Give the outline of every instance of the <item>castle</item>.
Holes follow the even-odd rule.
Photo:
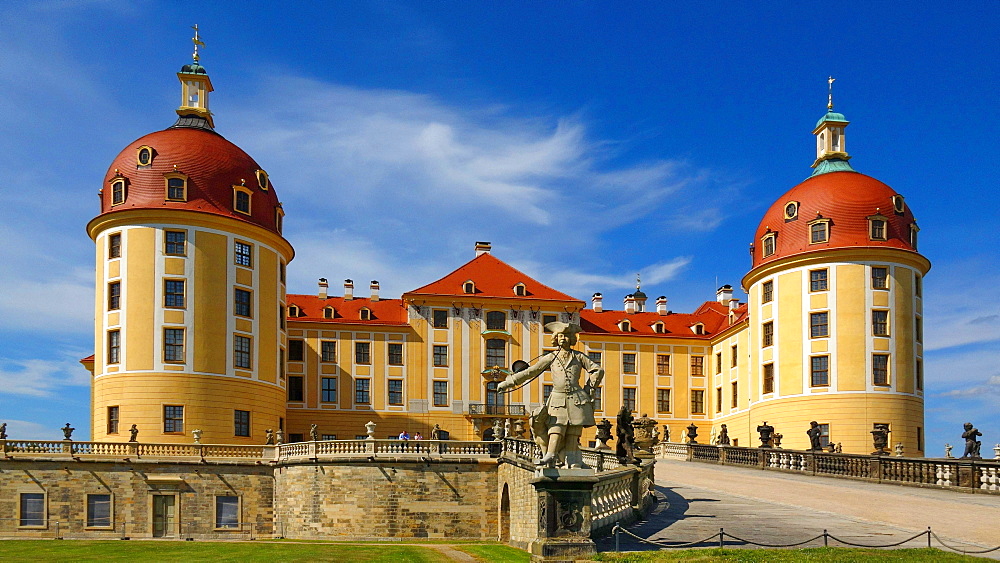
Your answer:
[[[404,431],[429,437],[436,424],[455,440],[492,438],[495,425],[525,419],[552,388],[544,376],[508,396],[495,391],[515,360],[535,359],[550,346],[543,325],[556,319],[581,324],[579,348],[606,369],[596,416],[613,418],[621,406],[654,419],[677,442],[692,423],[704,443],[725,424],[735,445],[755,446],[756,427],[765,421],[784,436],[784,448],[807,449],[810,421],[818,421],[823,443],[839,443],[847,453],[870,453],[873,425],[888,424],[892,443],[902,443],[908,456],[923,454],[922,279],[931,265],[917,250],[918,227],[904,198],[890,187],[851,168],[845,143],[848,120],[830,104],[813,129],[817,144],[812,176],[775,199],[749,240],[753,266],[741,281],[749,303],[737,302],[729,285],[690,314],[670,312],[665,296],[651,300],[637,287],[619,309],[606,308],[601,293],[587,303],[538,282],[492,255],[490,243],[476,242],[474,258],[441,278],[393,299],[380,296],[378,281],[356,288],[350,279],[333,295],[325,278],[311,295],[286,294],[286,270],[295,254],[282,232],[284,213],[271,177],[248,154],[216,132],[209,106],[211,79],[197,58],[179,71],[182,101],[175,124],[129,143],[111,163],[100,193],[101,211],[86,227],[96,246],[95,354],[82,361],[92,374],[91,440],[124,442],[133,423],[144,442],[189,443],[196,428],[206,444],[261,444],[269,429],[290,441],[308,440],[312,424],[325,440],[363,438],[365,422],[375,421],[381,438]]]

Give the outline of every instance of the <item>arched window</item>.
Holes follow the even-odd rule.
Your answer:
[[[776,248],[776,232],[769,232],[762,237],[763,251],[763,256],[766,257],[775,254]]]
[[[526,296],[527,292],[526,291],[526,287],[523,283],[519,283],[514,286],[514,294],[517,296]]]
[[[235,211],[242,214],[251,215],[251,200],[252,192],[244,186],[233,186],[234,193],[233,206]]]
[[[372,314],[371,310],[366,307],[362,307],[360,311],[360,319],[363,320],[371,320],[372,318]]]
[[[664,328],[664,324],[661,322],[657,322],[652,325],[655,333],[663,334],[665,332]]]
[[[631,332],[631,322],[628,320],[622,320],[619,325],[621,331],[624,332]]]
[[[333,319],[335,315],[335,311],[333,307],[328,307],[324,308],[324,318],[329,319]]]
[[[172,173],[165,176],[165,200],[170,201],[187,201],[187,177],[178,173]]]
[[[506,353],[505,355],[506,342],[502,339],[486,339],[486,362],[485,369],[491,369],[494,367],[506,367]]]
[[[294,305],[290,305],[288,308],[288,318],[296,318],[300,316],[300,310],[298,306]]]
[[[463,289],[464,293],[468,294],[472,294],[476,292],[475,283],[470,280],[463,283]]]
[[[869,231],[870,239],[873,240],[883,241],[887,240],[887,218],[879,213],[868,217],[869,225]]]
[[[269,180],[268,176],[266,172],[262,170],[257,170],[256,173],[259,185],[265,191],[269,189]]]
[[[111,203],[113,206],[124,203],[126,198],[126,182],[124,178],[118,177],[113,180],[112,185],[112,199]]]
[[[506,313],[499,311],[491,311],[486,314],[487,330],[506,330]]]

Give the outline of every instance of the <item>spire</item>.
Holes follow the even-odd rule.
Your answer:
[[[851,157],[846,151],[846,139],[844,131],[849,123],[843,114],[833,111],[833,84],[836,79],[830,75],[828,79],[828,97],[827,112],[817,123],[813,131],[817,139],[816,150],[816,159],[812,165],[814,169],[812,176],[839,171],[854,171],[848,162]]]
[[[194,50],[192,56],[193,62],[183,66],[177,75],[181,83],[182,89],[182,101],[176,112],[180,116],[174,127],[189,127],[214,129],[214,121],[209,108],[209,93],[214,91],[206,70],[200,63],[199,47],[206,47],[200,36],[199,28],[197,24],[191,28],[195,31],[192,39]]]
[[[645,311],[645,304],[647,299],[647,295],[641,291],[641,282],[640,275],[638,272],[636,275],[636,291],[632,295],[635,301],[637,311],[641,312]]]

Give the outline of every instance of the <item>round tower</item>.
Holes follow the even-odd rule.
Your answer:
[[[143,442],[192,442],[192,430],[201,429],[203,443],[262,443],[267,428],[279,429],[284,422],[286,403],[284,368],[285,316],[285,266],[293,257],[293,247],[281,236],[283,210],[267,174],[248,154],[216,132],[207,97],[213,89],[207,73],[198,61],[196,36],[195,58],[179,71],[182,99],[176,123],[167,129],[143,136],[125,147],[111,164],[99,193],[101,212],[86,227],[96,246],[95,350],[92,392],[92,440],[126,441],[134,423]]]
[[[872,431],[877,424],[889,425],[889,449],[902,442],[906,455],[923,455],[922,280],[931,263],[917,251],[917,226],[912,212],[901,195],[882,182],[853,170],[845,146],[846,117],[833,111],[832,96],[827,111],[813,130],[818,143],[813,175],[777,199],[762,218],[751,247],[753,269],[742,279],[749,298],[751,341],[751,397],[750,420],[752,428],[765,420],[784,435],[783,447],[807,450],[810,443],[806,433],[811,421],[819,422],[824,442],[840,443],[846,453],[868,454],[873,452]]]

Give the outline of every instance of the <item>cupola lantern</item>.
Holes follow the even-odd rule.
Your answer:
[[[204,43],[200,40],[198,26],[195,24],[193,41],[194,45],[193,62],[183,66],[177,75],[181,83],[182,97],[180,106],[176,111],[180,117],[195,116],[205,119],[210,127],[214,127],[212,115],[209,109],[209,94],[213,89],[210,79],[205,68],[199,64],[200,57],[198,51],[199,46],[203,47]]]

